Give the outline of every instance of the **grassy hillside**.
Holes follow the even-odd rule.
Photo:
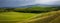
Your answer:
[[[1,8],[0,11],[0,23],[57,23],[57,21],[60,22],[58,21],[60,17],[59,18],[60,12],[60,11],[58,11],[54,8],[43,8],[37,7],[33,7],[31,8],[25,8],[27,9],[23,8],[25,9],[21,8]],[[55,12],[55,10],[56,10],[56,11]],[[53,12],[50,12],[51,11]],[[22,12],[23,12],[23,13],[22,14]],[[43,13],[42,14],[42,12],[43,12]],[[40,14],[39,15],[39,13],[40,13]]]
[[[33,17],[25,21],[25,23],[60,23],[60,11],[55,11],[46,13],[38,14],[38,16]]]
[[[4,12],[0,13],[0,23],[60,23],[60,11],[54,11],[50,12],[38,14],[28,13],[14,12]]]
[[[0,23],[14,23],[23,21],[29,18],[37,15],[37,14],[30,13],[26,13],[14,12],[2,12],[4,13],[0,13]]]

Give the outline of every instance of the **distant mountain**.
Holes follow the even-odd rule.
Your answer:
[[[41,6],[39,7],[43,6],[46,7],[50,7],[54,6],[52,7],[60,6],[60,5],[54,5],[42,4],[35,4],[33,5],[28,5],[24,6],[12,7],[1,7],[4,8],[31,8],[33,6]]]
[[[42,4],[34,4],[36,5],[31,5],[23,6],[19,6],[22,8],[28,7],[31,8],[33,6],[39,6],[50,7],[54,5],[50,5]],[[18,8],[19,8],[20,7],[18,7]]]

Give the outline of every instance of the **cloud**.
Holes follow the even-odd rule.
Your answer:
[[[40,4],[44,4],[55,5],[60,5],[60,0],[36,0],[36,2],[34,3]]]
[[[44,4],[55,5],[60,5],[60,0],[0,0],[0,7],[13,7],[24,6],[29,5],[40,4]]]
[[[34,0],[0,0],[0,7],[15,7],[19,6],[23,4],[24,5],[31,3],[32,5],[34,2]]]

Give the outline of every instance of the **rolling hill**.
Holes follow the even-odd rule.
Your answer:
[[[15,12],[4,12],[0,13],[0,23],[60,23],[60,10],[58,11],[53,11],[45,13],[35,14],[31,13],[27,13]]]
[[[54,11],[52,12],[45,13],[39,14],[38,15],[38,16],[33,17],[27,20],[26,19],[24,23],[60,23],[60,11]]]

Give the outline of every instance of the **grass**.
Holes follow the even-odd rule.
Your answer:
[[[60,23],[60,19],[59,21],[60,17],[60,11],[51,11],[53,12],[44,13],[40,14],[37,16],[30,19],[24,22],[27,23]]]
[[[3,12],[3,13],[0,13],[0,23],[7,23],[7,22],[9,23],[12,22],[13,23],[14,22],[20,21],[20,22],[25,20],[31,17],[36,16],[37,14],[33,14],[33,13],[20,13],[20,12]],[[14,21],[12,22],[12,21]]]
[[[6,12],[0,13],[0,23],[60,23],[60,11],[54,11],[50,12],[38,14],[28,13],[14,12]]]

